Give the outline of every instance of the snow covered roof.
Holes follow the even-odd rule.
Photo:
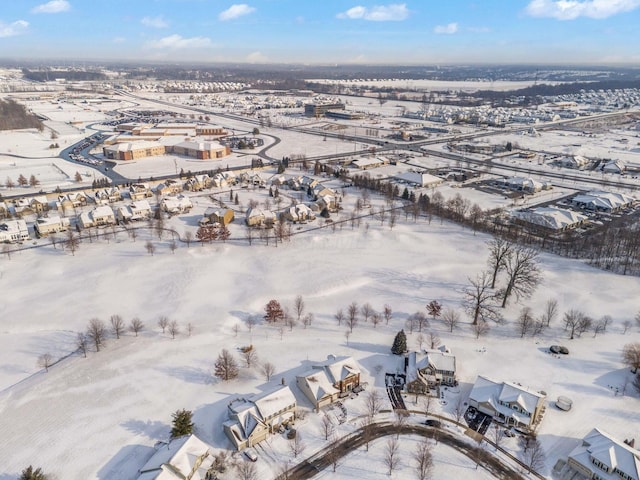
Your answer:
[[[552,207],[540,207],[530,210],[512,211],[511,216],[525,221],[534,224],[553,230],[560,230],[580,223],[587,219],[587,216],[569,210]]]
[[[212,463],[212,457],[208,445],[194,435],[186,435],[175,439],[165,445],[161,446],[140,470],[139,480],[169,480],[189,478],[193,480],[204,480],[206,472]],[[205,456],[201,464],[200,459]]]
[[[482,376],[478,376],[470,393],[469,398],[480,404],[485,403],[489,404],[493,409],[508,418],[512,418],[522,424],[529,425],[533,419],[533,415],[539,402],[546,396],[535,391],[510,382],[503,382],[499,383]],[[523,412],[512,408],[516,403]],[[530,415],[523,413],[527,411]]]
[[[594,209],[605,210],[612,210],[633,203],[634,198],[624,194],[618,193],[594,190],[583,194],[576,195],[571,201],[575,204],[582,204]]]
[[[91,213],[94,218],[96,217],[113,216],[114,216],[113,210],[109,206],[103,205],[105,206],[99,206],[93,209]]]
[[[455,372],[456,368],[456,361],[455,356],[450,353],[445,352],[438,350],[426,350],[427,358],[427,362],[433,366],[437,370],[444,371],[448,371]]]
[[[427,173],[413,172],[409,171],[395,175],[395,178],[413,184],[424,186],[437,185],[443,182],[443,179]]]
[[[272,416],[278,412],[287,408],[296,403],[295,397],[288,386],[280,386],[275,389],[266,393],[256,395],[251,399],[257,407],[259,412],[265,419]]]
[[[327,396],[331,396],[341,391],[334,386],[324,370],[320,370],[314,369],[315,370],[308,371],[297,377],[298,380],[302,380],[306,385],[309,392],[317,402]]]
[[[336,384],[351,376],[359,374],[361,372],[357,363],[352,357],[337,357],[330,356],[326,362],[321,365],[313,366],[314,369],[324,369],[328,377],[332,384]]]
[[[614,479],[619,480],[620,476],[613,471],[615,469],[623,473],[633,480],[640,480],[640,451],[614,438],[607,433],[595,427],[591,432],[584,437],[582,444],[574,449],[569,455],[570,458],[597,473],[599,477],[605,480]],[[607,466],[610,471],[608,474],[593,464],[591,459],[595,459],[602,464]]]

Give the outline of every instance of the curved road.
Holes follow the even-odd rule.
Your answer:
[[[275,480],[300,480],[311,479],[321,471],[332,466],[336,459],[341,458],[358,448],[375,439],[399,433],[405,435],[417,435],[427,438],[433,438],[436,434],[438,441],[461,452],[474,462],[478,463],[498,479],[511,480],[525,480],[520,473],[487,452],[442,429],[420,425],[405,425],[399,426],[389,423],[380,423],[362,428],[306,460],[288,470],[286,474],[280,476]]]

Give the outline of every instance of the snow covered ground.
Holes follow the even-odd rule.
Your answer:
[[[283,245],[181,245],[174,255],[163,240],[154,256],[146,254],[143,235],[133,242],[122,232],[117,241],[82,244],[74,257],[50,246],[0,258],[0,279],[4,300],[0,306],[0,431],[9,432],[1,437],[0,464],[7,480],[34,461],[60,478],[132,479],[157,440],[167,439],[171,413],[182,407],[194,410],[197,435],[217,448],[231,447],[220,429],[227,403],[236,394],[260,391],[266,384],[257,371],[243,368],[239,380],[223,384],[213,379],[210,371],[220,349],[253,344],[261,359],[274,363],[278,369],[272,384],[284,379],[288,384],[313,361],[321,361],[329,354],[352,355],[361,363],[371,388],[383,388],[384,372],[398,369],[398,359],[388,354],[392,338],[408,316],[435,298],[448,307],[458,308],[467,279],[485,268],[485,237],[444,222],[399,224],[391,231],[373,221],[368,228],[306,233]],[[589,334],[570,342],[557,319],[555,326],[540,337],[520,339],[512,325],[494,327],[489,336],[475,341],[467,323],[451,334],[436,321],[431,327],[457,355],[463,396],[478,374],[518,382],[549,393],[547,411],[539,433],[548,454],[548,469],[595,425],[623,438],[632,434],[628,427],[640,421],[638,398],[628,388],[625,396],[613,394],[629,375],[620,362],[621,346],[639,337],[636,329],[622,336],[621,322],[634,316],[639,279],[598,271],[573,260],[543,256],[544,282],[527,304],[539,315],[546,299],[557,297],[561,312],[576,307],[597,318],[608,313],[616,321],[603,336]],[[69,356],[45,373],[36,366],[38,356],[50,351],[56,358],[73,352],[76,332],[84,330],[90,318],[107,319],[116,313],[128,320],[138,315],[147,326],[139,338],[129,334],[119,340],[111,339],[103,352]],[[260,324],[250,332],[243,324],[248,315],[260,315],[268,299],[275,298],[290,306],[296,294],[302,294],[316,321],[307,329],[297,325],[292,332]],[[378,310],[387,302],[396,313],[388,326],[358,325],[348,342],[332,315],[353,301],[372,304]],[[274,437],[270,444],[275,453],[261,455],[261,470],[274,473],[288,454],[285,440]],[[306,455],[321,446],[319,415],[312,413],[298,427],[309,443]],[[155,324],[160,314],[179,321],[182,332],[174,341]],[[553,402],[559,394],[574,399],[574,409],[568,413],[553,409]],[[569,345],[571,355],[558,359],[545,351],[554,342]],[[359,399],[347,404],[350,420],[363,413]],[[521,306],[513,304],[504,313],[512,322]],[[191,337],[185,335],[188,322],[195,328]],[[443,411],[452,405],[457,394],[453,392]],[[409,344],[415,348],[417,335],[409,335]],[[344,463],[358,467],[358,456]],[[232,327],[242,324],[237,337]]]
[[[277,373],[270,383],[294,383],[295,376],[330,354],[353,356],[360,362],[370,389],[384,388],[384,372],[399,369],[399,359],[388,354],[392,339],[410,315],[435,298],[445,306],[459,309],[468,280],[485,268],[487,237],[439,220],[406,224],[402,214],[393,230],[374,219],[355,228],[324,229],[298,235],[279,247],[241,243],[242,228],[232,224],[232,242],[201,246],[180,244],[174,255],[169,248],[169,240],[152,237],[158,251],[151,257],[143,247],[149,236],[142,234],[134,241],[122,232],[114,239],[83,243],[74,256],[49,245],[0,258],[0,480],[14,479],[26,465],[36,464],[61,479],[132,479],[149,456],[155,443],[168,437],[172,412],[183,407],[194,411],[197,435],[216,448],[231,448],[221,429],[228,403],[235,395],[261,391],[268,386],[255,369],[242,368],[240,378],[227,384],[216,381],[211,373],[214,360],[223,347],[232,350],[253,343],[261,360],[274,362]],[[436,410],[447,415],[459,395],[465,395],[478,374],[517,382],[548,393],[547,411],[538,434],[547,453],[546,474],[592,427],[599,427],[622,439],[633,436],[640,421],[639,396],[629,387],[620,395],[630,375],[619,361],[622,345],[639,339],[637,326],[622,335],[622,322],[635,317],[640,279],[598,271],[578,261],[543,254],[544,281],[530,300],[505,308],[506,326],[493,326],[489,335],[476,341],[467,322],[450,334],[438,321],[430,327],[457,356],[461,388],[446,393],[447,402]],[[62,166],[51,156],[49,130],[0,133],[0,153],[29,157],[0,156],[0,184],[6,176],[41,174],[43,185],[74,178],[75,166]],[[611,314],[615,323],[603,334],[569,341],[559,319],[540,337],[520,339],[512,323],[524,304],[539,316],[547,299],[558,298],[560,313],[576,307],[595,319]],[[147,326],[140,336],[109,340],[105,350],[83,357],[75,353],[75,337],[93,317],[106,321],[115,313],[128,321],[138,315]],[[291,332],[262,324],[249,331],[245,323],[249,315],[261,316],[265,304],[274,297],[290,307],[299,293],[316,319],[308,328],[298,325]],[[269,152],[273,157],[353,151],[352,142],[268,128],[263,130],[284,140]],[[332,315],[353,301],[379,309],[390,304],[395,314],[389,325],[360,324],[348,339]],[[336,473],[324,472],[319,478],[383,478],[382,441],[369,452],[358,451],[344,461]],[[453,450],[437,448],[436,478],[489,478]],[[260,478],[272,478],[282,464],[293,461],[285,439],[275,435],[259,451]],[[51,122],[80,121],[83,127],[102,118],[96,112],[114,105],[51,108]],[[306,456],[326,444],[320,432],[320,415],[311,412],[297,425],[307,444]],[[504,206],[507,200],[473,190],[441,186],[445,199],[459,192],[485,208]],[[127,175],[176,169],[171,159],[127,164]],[[202,198],[190,214],[166,222],[180,233],[192,228],[209,201]],[[349,420],[338,429],[343,435],[354,429],[364,409],[362,397],[345,401]],[[545,149],[562,142],[560,134],[544,133],[522,146]],[[156,325],[161,314],[177,321],[182,331],[174,341]],[[46,352],[61,360],[46,373],[37,366],[37,358]],[[63,148],[86,135],[69,129],[56,140]],[[559,394],[574,399],[571,412],[556,410],[553,403]],[[568,357],[555,357],[546,352],[550,344],[564,344],[572,351]],[[409,478],[409,459],[393,477]],[[225,125],[248,133],[247,125],[225,120]],[[421,156],[419,162],[446,164],[444,159]],[[352,205],[358,192],[348,189],[345,203]],[[517,452],[517,441],[507,438],[504,446]],[[412,450],[413,438],[402,439],[403,450]],[[386,174],[396,167],[368,171],[371,175]],[[239,191],[243,205],[255,193]],[[416,348],[418,333],[409,334],[409,345]],[[545,166],[533,166],[533,172],[543,178]],[[300,405],[310,407],[294,386]],[[189,323],[194,327],[191,337],[186,334]]]

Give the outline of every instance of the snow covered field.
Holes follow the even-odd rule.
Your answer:
[[[360,363],[371,388],[383,388],[384,371],[396,371],[398,359],[389,355],[390,342],[407,317],[433,299],[458,309],[467,280],[485,267],[485,238],[444,222],[397,225],[392,232],[373,221],[368,229],[324,231],[294,237],[291,242],[280,246],[248,245],[181,245],[174,255],[163,241],[154,257],[145,253],[143,236],[133,242],[122,233],[117,241],[83,244],[74,257],[50,246],[0,258],[0,278],[4,300],[0,307],[0,431],[9,433],[1,436],[0,461],[5,478],[13,478],[24,466],[34,462],[61,478],[130,479],[146,460],[154,443],[168,437],[171,413],[180,408],[193,409],[197,435],[217,448],[231,447],[220,429],[227,403],[236,394],[263,390],[266,383],[256,371],[243,368],[240,379],[229,383],[215,382],[210,371],[220,349],[254,344],[260,358],[276,364],[275,384],[283,377],[290,386],[311,361],[322,361],[328,354],[353,355]],[[478,374],[518,382],[549,393],[547,411],[539,433],[548,455],[548,468],[577,444],[578,439],[596,425],[622,438],[634,434],[629,425],[640,422],[638,399],[628,388],[625,396],[614,395],[612,387],[622,388],[627,371],[620,364],[620,348],[638,337],[637,329],[621,335],[621,322],[634,316],[640,279],[612,275],[563,258],[543,256],[544,282],[528,304],[538,315],[547,298],[558,298],[561,312],[576,307],[596,318],[609,313],[616,323],[595,340],[590,333],[570,343],[559,322],[541,337],[520,339],[512,325],[494,327],[489,336],[475,341],[467,324],[450,334],[436,322],[432,327],[457,356],[463,396]],[[73,352],[75,332],[82,331],[93,316],[107,321],[115,313],[128,320],[138,315],[147,325],[142,335],[110,340],[103,352],[90,352],[87,359],[72,354],[45,373],[36,366],[38,356],[48,351],[57,357]],[[290,332],[260,324],[251,332],[243,325],[236,337],[232,328],[250,315],[261,315],[266,302],[273,297],[290,306],[296,294],[301,294],[316,320],[307,330],[299,325]],[[370,303],[378,310],[387,302],[396,313],[388,326],[359,325],[347,342],[332,315],[353,301]],[[290,456],[284,439],[276,436],[269,443],[269,455],[261,454],[260,469],[267,479]],[[323,445],[317,414],[310,413],[298,427],[308,443],[306,455]],[[178,321],[183,332],[174,340],[155,325],[160,314]],[[552,403],[559,394],[573,398],[575,408],[569,413],[556,410]],[[545,351],[554,342],[569,345],[571,355],[556,359]],[[346,403],[350,421],[363,412],[360,398]],[[365,468],[358,454],[344,463],[343,478],[347,478],[351,468]],[[512,322],[521,305],[511,305],[504,313]],[[188,322],[195,328],[191,338],[185,334]],[[409,335],[409,344],[415,348],[416,334]],[[445,410],[452,405],[457,393],[452,393]]]

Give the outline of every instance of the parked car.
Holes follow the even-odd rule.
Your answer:
[[[249,448],[250,449],[245,449],[243,453],[250,461],[255,462],[259,459],[258,458],[257,455],[253,449]]]
[[[563,346],[557,345],[552,345],[549,349],[551,353],[558,354],[562,354],[566,355],[570,353],[569,352],[568,348]]]
[[[437,428],[441,428],[442,427],[442,423],[438,420],[434,419],[428,419],[425,421],[425,425]]]
[[[508,437],[515,437],[516,435],[516,433],[511,429],[507,429],[504,431],[504,435]]]

